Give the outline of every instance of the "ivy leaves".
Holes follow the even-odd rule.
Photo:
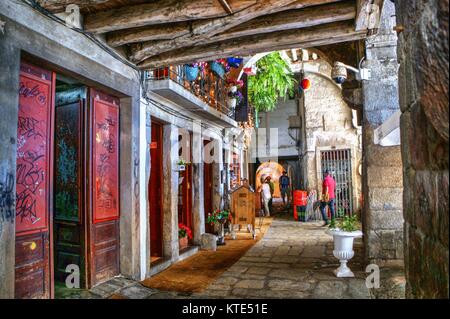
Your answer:
[[[258,73],[254,76],[249,77],[248,84],[248,93],[249,101],[255,108],[256,112],[267,111],[273,111],[276,107],[277,102],[279,98],[286,98],[287,94],[292,95],[294,90],[295,79],[288,63],[284,60],[283,60],[279,52],[275,52],[267,55],[260,59],[257,63]]]

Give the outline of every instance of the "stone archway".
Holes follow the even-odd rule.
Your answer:
[[[261,186],[262,182],[262,181],[265,177],[270,175],[271,176],[275,186],[273,197],[277,198],[281,197],[278,180],[284,170],[284,169],[280,164],[276,162],[269,161],[261,164],[258,168],[256,172],[256,176],[255,180],[256,188],[257,189]]]

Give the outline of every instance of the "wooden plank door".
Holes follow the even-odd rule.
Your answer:
[[[52,285],[51,238],[52,222],[52,148],[54,93],[55,74],[51,72],[23,62],[20,67],[19,101],[17,143],[16,196],[16,224],[15,261],[15,298],[49,298],[53,296]]]
[[[152,122],[151,131],[151,143],[150,147],[151,167],[149,186],[149,204],[150,212],[149,210],[150,232],[150,249],[152,257],[162,257],[163,253],[163,245],[162,238],[163,234],[162,227],[162,222],[163,218],[162,213],[162,191],[163,187],[162,162],[163,153],[162,146],[162,126],[156,122]]]
[[[89,216],[90,220],[89,227],[89,281],[91,286],[99,282],[119,274],[119,218],[120,214],[119,197],[119,99],[90,88],[90,108],[89,113],[90,117],[89,126],[90,135],[89,142],[90,161],[89,166],[89,184],[87,188],[89,192]]]
[[[212,175],[213,163],[209,163],[203,162],[204,172],[204,203],[205,225],[205,231],[208,233],[214,233],[214,228],[211,224],[207,222],[208,214],[212,212],[213,208],[212,187],[213,189]],[[203,144],[205,151],[205,146],[212,142],[208,140],[204,140]]]
[[[65,283],[68,274],[65,270],[68,265],[73,264],[78,266],[80,271],[80,287],[85,289],[86,285],[85,228],[85,211],[83,207],[83,196],[84,188],[82,184],[84,174],[83,169],[84,165],[83,138],[84,128],[83,121],[84,107],[86,99],[86,87],[78,88],[56,93],[55,124],[55,140],[54,183],[54,248],[55,282]]]

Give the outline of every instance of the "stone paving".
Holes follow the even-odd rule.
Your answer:
[[[325,233],[327,228],[322,226],[322,222],[295,222],[287,216],[278,215],[273,221],[271,226],[263,238],[232,266],[221,275],[201,293],[189,293],[162,291],[145,287],[138,282],[121,277],[117,277],[93,288],[89,291],[76,292],[61,298],[106,298],[121,299],[125,298],[142,299],[213,298],[311,298],[315,299],[344,298],[360,299],[377,298],[404,298],[404,278],[401,272],[387,273],[389,278],[382,285],[389,285],[389,291],[375,293],[366,288],[365,279],[367,275],[364,271],[362,262],[363,252],[363,244],[361,239],[356,239],[354,244],[355,256],[348,264],[354,273],[356,278],[336,278],[332,271],[339,266],[338,260],[332,255],[333,247],[333,238]]]
[[[355,241],[355,256],[348,264],[355,274],[355,278],[336,278],[332,271],[339,266],[338,260],[332,255],[333,247],[332,237],[326,234],[326,227],[321,227],[323,223],[318,222],[301,223],[277,217],[262,240],[254,246],[236,263],[226,271],[201,294],[204,298],[370,298],[370,293],[365,284],[365,279],[367,275],[363,270],[361,262],[362,258],[362,243],[360,239]]]

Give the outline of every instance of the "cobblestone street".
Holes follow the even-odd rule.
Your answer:
[[[245,298],[370,298],[369,290],[365,286],[365,274],[361,266],[362,250],[362,242],[359,238],[355,243],[355,256],[348,264],[355,274],[355,278],[335,278],[333,271],[339,263],[332,253],[333,249],[333,241],[331,236],[325,233],[327,227],[321,227],[322,222],[301,223],[278,217],[272,223],[270,228],[262,240],[253,247],[236,263],[225,272],[201,294],[206,297]]]
[[[299,223],[282,216],[274,219],[270,228],[262,239],[251,248],[243,257],[220,276],[201,293],[187,293],[162,291],[144,287],[140,283],[121,277],[117,277],[90,290],[80,293],[73,291],[67,298],[122,298],[145,299],[178,298],[327,298],[371,298],[370,293],[365,284],[365,274],[361,264],[362,252],[362,239],[357,239],[354,246],[355,256],[348,264],[355,274],[355,278],[336,278],[332,272],[339,264],[336,258],[332,256],[333,244],[332,237],[326,234],[326,227],[322,227],[320,222]]]

